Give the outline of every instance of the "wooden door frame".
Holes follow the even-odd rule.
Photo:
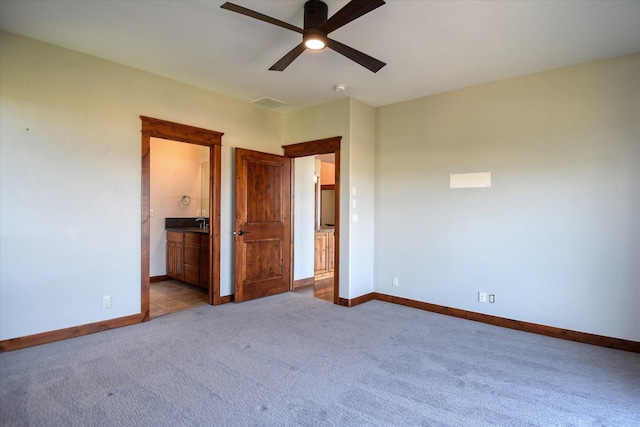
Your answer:
[[[285,156],[293,158],[310,156],[322,154],[335,154],[335,201],[334,205],[335,213],[335,228],[334,232],[335,236],[334,249],[334,293],[333,300],[334,304],[339,304],[339,279],[340,265],[339,261],[340,247],[340,154],[341,136],[327,138],[283,146]],[[294,248],[293,241],[294,230],[292,228],[291,263],[291,281],[292,287],[294,282],[293,279]],[[293,194],[295,183],[292,176],[292,184],[291,188],[292,194],[292,210],[291,221],[293,225],[293,211],[295,204],[295,200]],[[294,169],[292,167],[292,174]]]
[[[209,269],[209,303],[213,305],[220,305],[220,213],[221,187],[221,141],[223,133],[154,118],[143,116],[139,116],[142,122],[141,179],[141,307],[142,321],[148,321],[150,317],[150,174],[150,141],[152,137],[209,147],[210,172],[209,176],[210,182],[209,206],[210,220],[209,246],[210,250]]]

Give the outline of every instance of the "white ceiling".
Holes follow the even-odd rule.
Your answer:
[[[375,107],[497,80],[640,51],[640,0],[502,1],[443,1],[387,0],[387,4],[333,32],[332,38],[379,59],[389,64],[375,74],[333,51],[305,52],[283,72],[269,71],[269,67],[301,41],[300,34],[219,8],[224,1],[152,0],[0,0],[0,29],[72,49],[163,76],[247,102],[263,97],[275,98],[289,104],[276,110],[289,111],[349,96]],[[237,4],[298,26],[303,27],[303,0],[233,0]],[[346,4],[347,0],[326,0],[330,16]],[[333,89],[337,83],[347,84],[347,91],[336,93]]]

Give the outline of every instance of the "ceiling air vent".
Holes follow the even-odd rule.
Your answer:
[[[252,104],[260,106],[266,108],[270,109],[274,109],[287,105],[286,103],[272,98],[267,97],[263,97],[255,100],[251,102]]]

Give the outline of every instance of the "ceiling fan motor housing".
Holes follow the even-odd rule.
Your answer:
[[[312,29],[313,28],[317,28],[328,20],[328,8],[327,4],[321,1],[317,0],[310,0],[305,3],[304,8],[304,30]]]
[[[315,50],[323,49],[327,45],[326,34],[318,28],[328,20],[328,8],[325,2],[317,0],[310,0],[305,3],[304,10],[304,27],[303,40],[306,47]]]

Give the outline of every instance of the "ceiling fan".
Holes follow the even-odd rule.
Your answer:
[[[315,50],[320,50],[328,47],[365,67],[375,73],[387,64],[348,46],[331,39],[326,36],[333,31],[385,4],[384,0],[353,0],[328,19],[328,6],[321,0],[308,0],[304,6],[304,29],[295,26],[252,10],[227,2],[223,4],[221,8],[235,12],[303,34],[303,41],[272,66],[269,70],[282,71],[289,65],[306,49]]]

